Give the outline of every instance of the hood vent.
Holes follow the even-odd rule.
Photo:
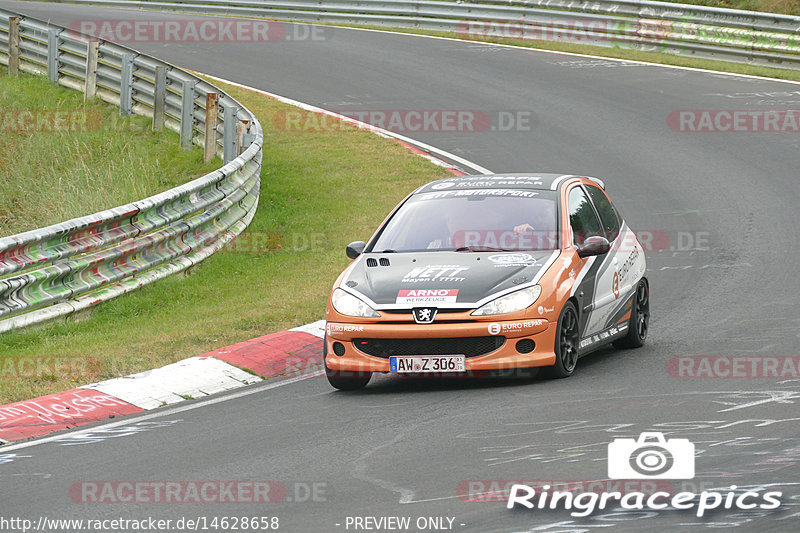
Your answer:
[[[367,258],[366,263],[367,267],[377,267],[378,265],[386,267],[390,266],[389,258],[382,257],[377,260],[374,258]]]

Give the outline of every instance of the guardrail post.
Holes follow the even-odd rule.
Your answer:
[[[204,162],[209,162],[216,156],[216,133],[218,109],[218,93],[208,93],[206,96],[205,133],[204,158]]]
[[[224,105],[223,121],[223,164],[227,164],[238,156],[237,149],[237,126],[236,117],[238,109],[234,104]]]
[[[59,75],[59,56],[60,34],[61,30],[55,29],[50,29],[48,32],[48,70],[49,80],[53,83],[57,83]]]
[[[167,71],[165,66],[155,66],[155,73],[154,104],[152,128],[153,131],[160,131],[164,128],[165,120],[166,93]]]
[[[185,80],[182,85],[181,119],[180,130],[180,136],[181,148],[185,150],[190,150],[192,146],[193,129],[194,121],[194,109],[195,87],[197,82],[193,80]]]
[[[99,42],[95,40],[92,40],[87,43],[87,59],[85,75],[84,101],[89,100],[94,98],[96,94],[97,84],[97,70],[99,50]]]
[[[19,51],[20,46],[19,29],[20,17],[9,17],[9,26],[8,49],[9,61],[8,66],[10,74],[16,76],[19,72]]]
[[[121,69],[120,98],[120,114],[124,116],[130,115],[132,111],[132,92],[133,78],[134,54],[125,54],[122,56]]]
[[[245,149],[245,137],[249,128],[249,120],[238,120],[236,130],[236,142],[237,154],[241,154]]]

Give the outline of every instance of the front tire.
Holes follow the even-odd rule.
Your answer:
[[[575,369],[578,358],[579,335],[578,322],[578,315],[574,304],[569,300],[564,306],[558,319],[555,346],[556,360],[554,366],[549,369],[550,377],[557,378],[563,378],[571,376]]]
[[[649,329],[649,320],[650,316],[649,305],[649,285],[643,277],[638,283],[631,311],[631,315],[627,335],[613,343],[616,348],[637,348],[644,345]]]
[[[360,390],[366,387],[372,376],[372,372],[344,371],[331,370],[327,365],[327,338],[324,338],[323,347],[323,360],[326,376],[331,386],[339,390],[347,391]]]

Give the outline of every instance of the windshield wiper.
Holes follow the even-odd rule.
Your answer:
[[[500,252],[507,251],[502,249],[489,247],[473,246],[466,246],[460,247],[455,249],[454,251],[459,252]]]

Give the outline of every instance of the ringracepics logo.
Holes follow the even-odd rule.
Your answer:
[[[507,508],[512,509],[519,505],[525,509],[553,510],[562,508],[569,511],[572,517],[585,517],[598,510],[603,510],[610,506],[627,510],[650,511],[677,510],[693,510],[697,517],[703,517],[708,511],[737,509],[742,510],[774,510],[780,507],[783,493],[779,491],[739,490],[735,484],[726,489],[703,490],[699,493],[686,491],[676,492],[664,490],[648,491],[638,490],[622,492],[615,490],[606,492],[588,491],[577,493],[573,490],[556,490],[548,484],[541,486],[532,486],[525,484],[513,484],[508,495]],[[665,439],[662,433],[650,433],[644,432],[636,439],[616,439],[608,445],[608,474],[611,479],[690,479],[694,477],[694,444],[687,439]]]
[[[608,447],[608,477],[614,479],[692,479],[694,475],[694,445],[687,439],[673,439],[665,441],[663,433],[642,433],[637,440],[621,438],[614,440]]]

